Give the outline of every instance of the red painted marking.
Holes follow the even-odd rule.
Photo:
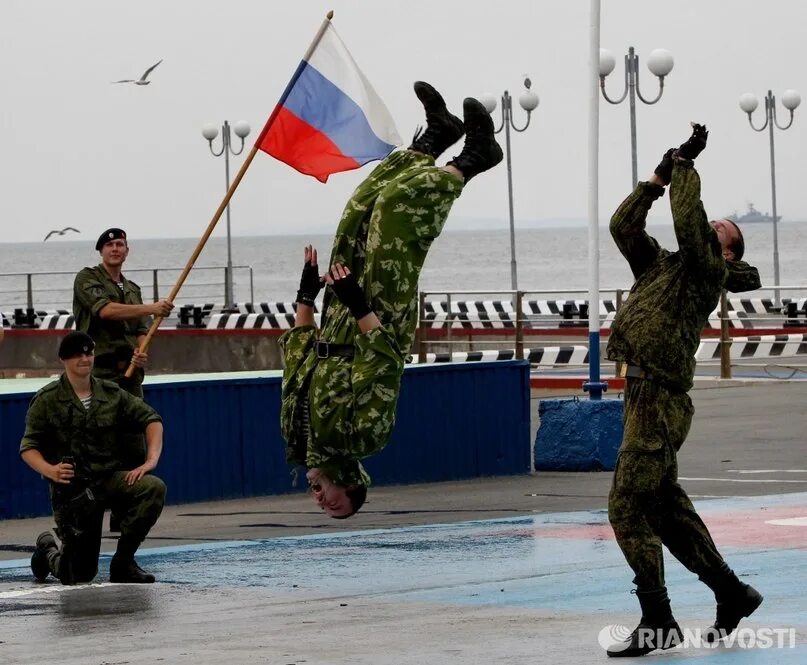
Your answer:
[[[580,375],[578,376],[535,376],[530,378],[530,387],[534,389],[576,389],[582,391],[582,385],[590,380],[587,376]],[[603,377],[603,381],[607,383],[610,392],[619,391],[624,390],[625,379],[620,377]]]
[[[706,509],[700,514],[718,546],[777,548],[807,548],[807,529],[802,526],[786,526],[766,524],[768,520],[802,517],[807,513],[807,506],[790,506],[786,507],[763,508],[743,512],[723,511],[711,513]],[[613,540],[614,536],[610,525],[575,524],[558,526],[550,525],[537,525],[532,531],[534,538],[554,538],[584,540]]]
[[[216,329],[198,328],[179,329],[167,328],[159,328],[154,336],[207,336],[258,335],[280,337],[287,329],[262,328],[258,329]],[[59,336],[64,337],[71,330],[63,329],[6,329],[5,334],[10,337],[16,336],[23,337],[39,335]]]

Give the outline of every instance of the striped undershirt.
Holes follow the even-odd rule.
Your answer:
[[[90,395],[85,398],[80,398],[80,400],[86,411],[90,408],[92,400],[92,395]]]
[[[304,434],[307,441],[310,429],[309,396],[308,391],[307,389],[302,392],[302,396],[298,403],[298,420],[301,430]]]

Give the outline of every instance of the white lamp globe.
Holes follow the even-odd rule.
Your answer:
[[[614,55],[609,50],[601,48],[599,58],[599,75],[602,77],[606,77],[614,70],[616,63]]]
[[[249,124],[244,121],[237,121],[233,126],[233,131],[239,138],[243,139],[249,134],[251,129]]]
[[[786,108],[791,111],[795,110],[799,105],[801,101],[801,96],[797,91],[790,89],[785,90],[782,96],[782,102],[785,107]]]
[[[745,93],[740,96],[739,101],[739,105],[742,111],[748,114],[752,113],[758,106],[758,100],[756,96],[752,93]]]
[[[519,104],[525,111],[530,112],[537,108],[539,104],[539,99],[538,95],[530,90],[528,90],[520,95],[519,100]]]
[[[488,93],[484,93],[477,99],[485,108],[489,114],[493,113],[497,106],[497,101],[494,95]]]
[[[219,131],[217,126],[212,124],[208,124],[203,127],[201,132],[203,136],[206,140],[211,141],[217,137]]]
[[[647,63],[648,69],[655,75],[659,77],[663,77],[667,75],[672,71],[674,64],[674,60],[672,54],[668,51],[664,49],[654,49],[649,55]]]

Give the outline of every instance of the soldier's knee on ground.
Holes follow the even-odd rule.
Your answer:
[[[65,570],[60,570],[59,579],[62,584],[66,586],[89,583],[93,581],[97,575],[98,571],[98,564],[96,560],[93,566],[89,564],[76,566],[76,565],[65,567]]]

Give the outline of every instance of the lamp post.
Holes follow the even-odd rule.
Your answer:
[[[747,114],[750,126],[756,131],[761,132],[769,128],[771,182],[773,225],[773,251],[774,281],[776,288],[780,283],[779,257],[778,244],[778,222],[776,196],[774,137],[774,126],[782,130],[786,130],[792,125],[794,117],[794,111],[799,105],[802,99],[796,90],[788,89],[782,95],[782,104],[791,113],[787,125],[783,126],[779,124],[776,118],[775,97],[769,89],[765,98],[765,123],[759,128],[754,126],[752,115],[758,105],[758,99],[753,93],[746,93],[740,96],[739,103],[741,110]],[[780,303],[780,296],[778,287],[775,291],[775,303],[777,307]]]
[[[611,104],[620,104],[627,96],[629,100],[630,117],[632,168],[632,186],[634,190],[638,182],[637,167],[636,108],[636,97],[649,106],[659,102],[664,90],[664,77],[668,75],[673,68],[674,62],[672,54],[668,51],[663,49],[657,49],[652,51],[649,56],[647,65],[649,70],[659,79],[659,88],[658,93],[654,99],[645,99],[641,92],[639,84],[639,58],[634,51],[634,47],[629,47],[628,53],[625,57],[625,88],[622,96],[617,99],[611,99],[607,94],[605,88],[605,79],[615,68],[615,59],[612,53],[605,49],[600,49],[599,74],[601,91],[605,100]]]
[[[505,147],[508,187],[511,270],[511,289],[517,292],[517,268],[514,225],[514,207],[511,156],[511,128],[518,133],[526,130],[530,123],[531,113],[539,104],[539,96],[531,90],[531,80],[526,76],[524,82],[525,90],[519,97],[519,104],[527,113],[526,121],[523,127],[517,127],[514,121],[512,107],[512,98],[506,89],[501,98],[502,117],[501,122],[495,133],[505,130]],[[497,104],[496,98],[491,94],[487,93],[480,96],[479,100],[491,115],[496,108]]]
[[[229,157],[231,152],[234,156],[242,154],[244,147],[244,140],[250,132],[250,125],[243,121],[236,122],[232,127],[233,132],[241,139],[241,146],[237,151],[232,148],[231,139],[231,127],[226,119],[221,127],[222,143],[220,151],[215,151],[213,147],[213,141],[218,135],[219,129],[213,124],[205,125],[202,130],[203,137],[208,141],[210,151],[216,158],[224,154],[225,160],[225,192],[229,190],[230,182]],[[226,307],[230,307],[234,304],[233,273],[231,241],[230,206],[229,201],[226,210],[227,256],[227,265],[225,275],[225,293]]]

